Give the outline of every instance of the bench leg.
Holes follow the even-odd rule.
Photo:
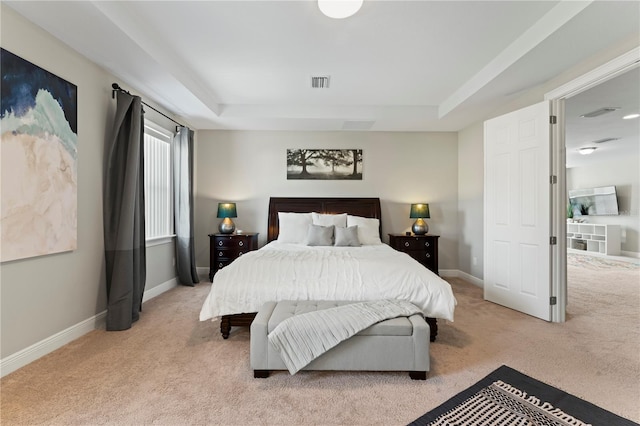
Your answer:
[[[426,371],[411,371],[410,373],[409,371],[410,378],[413,380],[426,380]]]
[[[270,371],[268,370],[254,370],[254,378],[268,378]]]

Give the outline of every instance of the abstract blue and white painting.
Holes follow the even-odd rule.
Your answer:
[[[77,247],[77,86],[19,57],[5,49],[1,49],[0,67],[1,73],[0,121],[1,139],[0,151],[1,163],[1,183],[0,226],[1,232],[0,261],[8,261],[73,250]]]

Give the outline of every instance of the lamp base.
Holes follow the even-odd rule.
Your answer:
[[[425,221],[421,218],[418,218],[414,223],[412,226],[412,230],[415,235],[425,235],[428,231],[428,226]]]
[[[229,218],[224,218],[220,223],[218,228],[220,233],[225,234],[230,234],[234,232],[235,230],[235,225],[231,219]]]

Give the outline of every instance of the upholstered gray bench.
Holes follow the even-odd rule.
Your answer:
[[[307,365],[303,370],[388,371],[408,371],[412,379],[425,381],[430,365],[429,354],[430,328],[421,315],[414,315],[408,318],[402,317],[383,321],[364,330],[349,339],[342,342]],[[316,310],[335,307],[350,302],[322,301],[283,301],[265,303],[260,309],[251,325],[250,342],[250,363],[256,378],[266,378],[271,370],[287,370],[278,352],[269,344],[268,335],[280,322],[292,316]]]

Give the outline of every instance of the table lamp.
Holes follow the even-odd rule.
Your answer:
[[[412,204],[410,212],[410,218],[415,218],[416,220],[412,226],[412,230],[415,235],[425,235],[428,231],[428,227],[427,223],[422,218],[430,218],[429,207],[428,203],[420,203],[418,204]]]
[[[220,233],[225,234],[229,234],[233,233],[235,229],[235,225],[231,218],[237,218],[236,203],[218,203],[217,218],[223,218],[218,227]]]

